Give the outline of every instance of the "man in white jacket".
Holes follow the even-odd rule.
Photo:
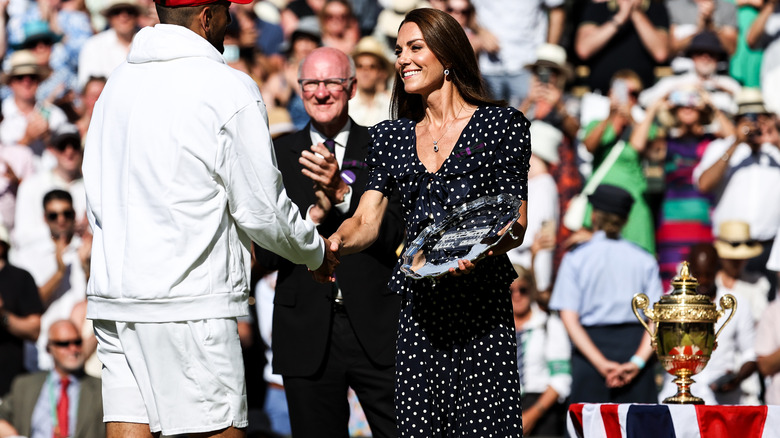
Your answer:
[[[88,133],[83,167],[90,224],[94,235],[87,317],[94,320],[103,370],[104,415],[108,437],[150,437],[154,434],[243,437],[247,422],[244,374],[235,318],[246,314],[251,240],[289,260],[306,265],[322,279],[328,279],[338,262],[312,224],[305,221],[286,195],[272,147],[265,107],[258,89],[250,77],[227,66],[221,54],[226,27],[230,21],[228,0],[156,0],[161,24],[142,29],[135,38],[126,62],[114,71],[96,105]]]

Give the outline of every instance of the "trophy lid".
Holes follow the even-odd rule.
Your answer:
[[[699,304],[712,305],[710,298],[705,295],[698,294],[697,289],[699,283],[697,279],[690,274],[689,263],[683,260],[679,275],[675,276],[671,282],[673,290],[670,294],[661,298],[660,304],[672,304],[684,302],[695,304]]]

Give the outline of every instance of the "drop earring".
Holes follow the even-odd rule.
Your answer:
[[[449,69],[445,69],[443,73],[444,73],[445,77],[448,76],[449,76],[450,72],[450,70]]]

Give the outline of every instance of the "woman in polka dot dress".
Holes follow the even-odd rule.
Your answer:
[[[397,120],[383,122],[371,129],[374,144],[367,160],[373,176],[354,217],[345,222],[329,240],[344,255],[362,250],[376,238],[389,194],[396,189],[402,195],[407,235],[413,237],[431,223],[438,223],[455,207],[483,196],[510,193],[526,201],[530,148],[529,123],[520,112],[485,99],[486,92],[481,83],[477,63],[460,26],[451,16],[434,9],[412,10],[400,26],[396,49],[396,79],[392,109]],[[475,264],[465,260],[438,282],[407,279],[397,267],[389,286],[403,296],[396,355],[396,410],[400,437],[512,438],[522,436],[520,388],[516,360],[516,345],[509,287],[516,275],[504,252],[521,244],[526,222],[526,205],[523,201],[520,220],[506,233],[492,255]]]

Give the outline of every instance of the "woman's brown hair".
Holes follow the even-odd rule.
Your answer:
[[[423,8],[410,11],[403,20],[399,28],[406,23],[414,23],[418,26],[427,45],[445,69],[450,69],[446,80],[451,80],[461,95],[467,103],[478,106],[490,105],[505,106],[506,102],[493,100],[486,98],[489,94],[482,79],[474,52],[470,50],[471,45],[465,33],[460,25],[455,19],[445,12],[430,8]],[[410,94],[405,91],[403,82],[396,74],[392,94],[391,113],[394,118],[406,117],[417,122],[421,121],[425,115],[422,97],[416,94]]]

